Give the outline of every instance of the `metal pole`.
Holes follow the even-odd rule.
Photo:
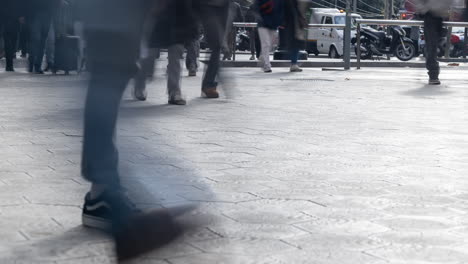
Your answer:
[[[357,13],[357,6],[358,0],[353,0],[353,13]]]
[[[232,60],[235,61],[236,59],[236,51],[237,47],[236,42],[236,33],[238,28],[234,26],[233,25],[233,29],[234,29],[232,33],[231,38],[233,39],[232,44]]]
[[[466,49],[468,42],[467,37],[468,39],[468,28],[465,27],[464,34],[463,50],[463,57],[465,60],[467,56],[466,53]]]
[[[335,8],[337,8],[337,0],[335,0]]]
[[[447,29],[446,42],[446,44],[444,56],[447,60],[448,59],[450,54],[451,40],[452,31],[452,27],[450,25]]]
[[[350,61],[351,55],[350,57],[351,39],[351,1],[353,0],[346,0],[346,26],[344,32],[344,69],[349,71],[351,63]]]
[[[360,29],[361,31],[361,23],[358,22],[357,25],[357,32],[356,37],[357,43],[356,41],[357,61],[357,69],[360,69],[361,55],[361,39],[360,41],[361,34]]]

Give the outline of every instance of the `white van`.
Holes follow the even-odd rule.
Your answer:
[[[328,54],[329,57],[334,58],[340,58],[343,54],[344,30],[340,28],[309,28],[307,34],[307,47],[306,49],[308,53],[317,55],[322,54]],[[317,8],[312,8],[312,14],[309,23],[312,24],[345,24],[346,17],[346,13],[341,12],[337,9]],[[356,19],[361,19],[362,17],[357,14],[352,14],[351,16],[353,28],[352,27],[351,38],[353,38],[356,34]]]

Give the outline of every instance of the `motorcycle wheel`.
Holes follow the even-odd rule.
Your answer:
[[[398,44],[396,48],[395,49],[395,55],[399,60],[404,61],[408,61],[412,59],[415,55],[416,54],[416,50],[414,45],[412,42],[406,41],[405,42]],[[404,47],[403,45],[404,43]]]

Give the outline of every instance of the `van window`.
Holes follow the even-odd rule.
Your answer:
[[[333,22],[332,18],[327,16],[328,17],[325,17],[324,25],[325,24],[333,24]]]

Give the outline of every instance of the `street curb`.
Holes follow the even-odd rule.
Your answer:
[[[407,62],[375,61],[361,61],[361,67],[398,67],[421,68],[425,68],[425,62]],[[302,61],[298,63],[304,68],[335,68],[344,67],[344,62],[335,62],[313,61]],[[234,68],[241,67],[259,67],[257,61],[222,61],[221,63],[222,67],[230,67]],[[272,67],[287,67],[291,66],[290,61],[272,61],[271,63]],[[351,62],[351,67],[357,67],[357,62],[353,61],[355,62]],[[206,64],[209,60],[201,60],[201,62]]]

